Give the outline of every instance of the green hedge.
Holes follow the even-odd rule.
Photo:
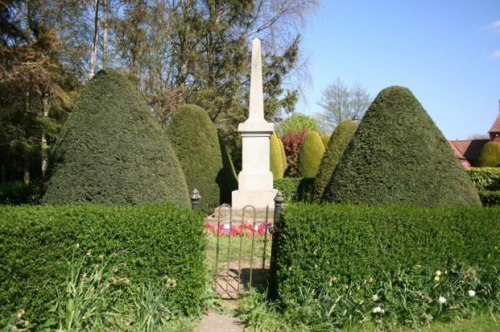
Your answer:
[[[500,191],[493,191],[483,190],[478,192],[483,206],[491,207],[492,206],[500,206]]]
[[[484,167],[478,168],[471,168],[467,170],[470,177],[476,187],[479,191],[485,190],[496,191],[500,191],[500,168]]]
[[[189,210],[171,205],[159,206],[119,206],[107,207],[91,205],[87,206],[62,206],[0,207],[0,326],[6,326],[6,322],[11,315],[23,308],[26,312],[26,319],[35,324],[43,322],[50,317],[49,311],[57,294],[68,275],[68,263],[75,252],[75,245],[79,243],[78,253],[82,256],[89,252],[88,264],[101,264],[103,257],[112,257],[113,264],[118,268],[117,277],[128,278],[131,285],[144,285],[150,283],[159,283],[167,277],[176,280],[176,287],[169,291],[169,300],[176,304],[186,315],[200,312],[200,299],[205,283],[205,274],[203,264],[205,242],[203,230],[203,217]]]
[[[400,269],[411,268],[418,265],[437,270],[442,269],[456,262],[478,266],[484,268],[483,280],[498,285],[497,270],[500,264],[500,208],[434,208],[430,209],[402,207],[326,205],[310,205],[302,203],[296,203],[286,207],[282,216],[282,232],[273,241],[273,250],[276,254],[276,260],[272,262],[271,296],[277,297],[282,304],[298,303],[297,289],[317,289],[331,281],[333,277],[343,284],[354,282],[361,282],[367,278],[377,278],[385,273],[394,273]]]
[[[288,177],[280,179],[274,179],[274,188],[281,192],[285,200],[285,203],[300,202],[306,201],[308,202],[312,200],[312,194],[314,183],[314,178],[293,178]]]

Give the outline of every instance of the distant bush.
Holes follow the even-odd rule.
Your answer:
[[[283,144],[286,156],[287,164],[288,166],[285,175],[289,177],[299,177],[300,175],[298,167],[298,160],[301,147],[304,139],[308,131],[306,130],[299,131],[288,131],[285,135],[281,137]]]
[[[500,191],[500,168],[480,167],[482,168],[473,168],[467,169],[467,172],[476,187],[479,191],[484,190],[496,191]]]
[[[478,192],[451,149],[447,141],[418,101],[408,89],[396,86],[387,88],[381,91],[368,109],[337,167],[329,184],[325,190],[324,197],[327,201],[340,203],[421,206],[480,206],[480,202]]]
[[[175,112],[167,129],[167,133],[178,158],[180,162],[185,175],[189,190],[198,189],[201,195],[200,208],[207,212],[211,211],[222,203],[232,203],[229,201],[221,201],[222,197],[227,197],[231,195],[231,191],[237,189],[237,185],[229,189],[227,183],[235,183],[234,174],[234,169],[226,170],[223,168],[231,166],[224,163],[219,138],[215,127],[205,110],[195,105],[183,105]],[[223,191],[229,191],[229,193]]]
[[[323,135],[325,134],[321,135],[322,140],[325,147],[325,149],[328,145],[331,138],[331,136],[329,135]]]
[[[422,297],[406,295],[408,306],[423,305],[423,313],[427,313],[425,307],[427,291],[436,293],[433,289],[440,287],[437,293],[451,298],[455,296],[462,296],[461,301],[467,301],[467,291],[472,289],[481,294],[481,301],[495,301],[495,297],[500,295],[499,273],[500,259],[500,208],[422,208],[349,205],[321,205],[298,203],[287,206],[282,216],[281,232],[272,241],[276,259],[272,267],[271,293],[284,308],[306,305],[305,300],[314,301],[322,305],[324,300],[333,311],[325,319],[341,319],[345,315],[331,307],[336,297],[329,299],[322,296],[322,289],[330,288],[343,293],[342,298],[348,294],[343,292],[348,289],[352,290],[350,314],[355,315],[357,306],[362,307],[362,301],[368,301],[368,309],[385,304],[390,315],[399,315],[391,305],[401,306],[397,298],[390,298],[396,291],[417,293],[419,287],[424,287]],[[458,272],[463,277],[475,278],[460,295],[442,286],[440,281],[450,277],[453,270],[459,269],[462,264],[477,269]],[[351,285],[367,287],[368,292],[354,296],[356,288]],[[410,288],[402,289],[406,283],[419,282],[423,276],[429,284],[412,284]],[[304,293],[297,290],[310,291],[315,297],[311,299],[303,297]],[[393,283],[388,286],[379,283],[384,280]],[[370,300],[376,293],[378,300]],[[316,315],[315,310],[308,315]]]
[[[316,177],[325,149],[321,138],[318,132],[313,131],[309,131],[305,137],[300,149],[299,158],[299,165],[298,163],[299,172],[303,177],[308,178],[312,178]]]
[[[189,195],[185,178],[178,160],[164,132],[151,113],[147,104],[135,87],[121,74],[113,70],[106,70],[98,73],[85,87],[75,106],[75,111],[70,115],[63,128],[61,137],[56,144],[51,155],[52,174],[42,201],[54,204],[76,203],[83,204],[130,204],[170,202],[189,207]]]
[[[320,131],[320,127],[315,119],[309,116],[299,113],[294,113],[294,114],[280,122],[277,126],[277,130],[276,131],[279,136],[285,136],[288,132],[293,131],[300,131],[304,130],[311,131]]]
[[[323,195],[324,190],[327,186],[329,181],[333,174],[336,167],[339,162],[357,127],[357,124],[351,120],[346,120],[339,123],[332,134],[328,145],[322,158],[318,173],[315,180],[313,197],[316,201],[320,201]]]
[[[24,204],[32,204],[37,203],[40,197],[41,193],[41,183],[38,181],[31,181],[28,187],[24,185],[23,181],[11,181],[13,182],[0,183],[0,204],[11,204],[15,205]]]
[[[491,207],[492,206],[500,206],[500,191],[495,191],[483,190],[478,192],[483,206]]]
[[[63,284],[70,275],[68,264],[75,253],[79,259],[86,255],[84,270],[92,270],[92,266],[110,260],[113,264],[113,277],[116,282],[139,286],[170,282],[170,289],[164,288],[169,300],[186,314],[200,313],[201,297],[205,285],[203,216],[186,209],[171,205],[161,206],[119,206],[107,207],[88,205],[84,206],[60,206],[0,207],[0,289],[0,326],[6,326],[7,319],[21,309],[26,310],[26,318],[34,326],[44,322],[54,314],[51,310]],[[75,246],[79,247],[76,254]],[[126,298],[126,292],[121,295]]]
[[[274,131],[270,139],[270,169],[273,174],[273,179],[282,179],[284,175],[286,168],[286,160],[283,160],[284,150],[281,141]]]
[[[487,142],[482,148],[477,159],[478,167],[500,167],[500,142]]]
[[[298,202],[298,197],[297,192],[302,178],[286,177],[281,179],[275,179],[274,181],[273,188],[281,192],[285,200],[285,203]]]
[[[308,178],[297,178],[285,177],[285,178],[274,180],[274,188],[281,192],[285,200],[285,203],[300,202],[310,202],[312,199],[311,195],[314,183],[314,179]]]

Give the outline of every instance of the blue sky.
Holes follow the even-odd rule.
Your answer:
[[[307,59],[311,83],[303,88],[307,103],[301,98],[296,111],[310,115],[323,111],[317,104],[321,97],[321,91],[338,78],[348,85],[358,82],[374,97],[384,88],[393,85],[402,85],[410,89],[448,139],[465,139],[474,134],[487,134],[499,112],[500,86],[500,0],[322,0],[319,9],[310,16],[302,36],[302,49]]]

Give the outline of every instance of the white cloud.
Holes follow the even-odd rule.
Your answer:
[[[491,53],[491,57],[495,59],[500,59],[500,50],[496,50]]]
[[[493,30],[499,33],[500,33],[500,20],[496,20],[490,24],[481,28],[481,30]]]

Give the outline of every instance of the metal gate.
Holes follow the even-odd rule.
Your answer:
[[[273,216],[271,216],[269,207],[260,211],[249,205],[240,210],[234,210],[228,205],[223,205],[216,209],[215,214],[206,219],[206,227],[208,231],[208,242],[207,259],[213,278],[213,289],[222,299],[236,299],[241,295],[248,291],[250,287],[266,287],[267,277],[269,272],[271,253],[271,244],[273,224]]]

